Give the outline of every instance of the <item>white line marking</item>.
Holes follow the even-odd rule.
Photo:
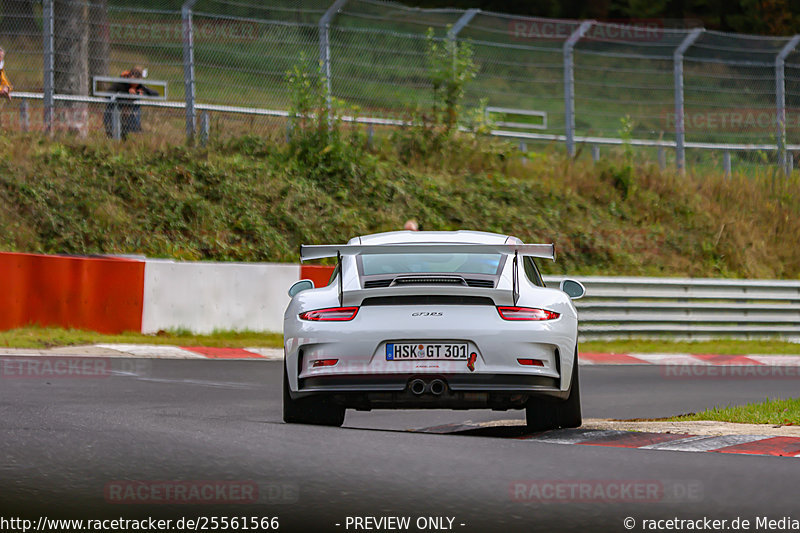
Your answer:
[[[800,356],[788,355],[781,356],[759,355],[747,355],[748,358],[768,366],[800,366]]]
[[[753,442],[770,438],[769,436],[751,435],[725,435],[723,436],[700,436],[690,437],[685,439],[649,445],[640,447],[639,449],[646,449],[695,452],[711,451],[733,445]]]
[[[630,432],[618,430],[605,430],[583,429],[575,429],[553,430],[553,433],[550,432],[521,440],[562,444],[576,444],[580,442],[589,442],[593,440],[616,435],[628,435]]]
[[[203,359],[207,358],[200,354],[189,351],[176,346],[166,345],[128,344],[97,344],[98,347],[114,350],[136,357],[155,358]]]
[[[284,352],[282,348],[275,348],[255,347],[253,348],[243,348],[247,351],[260,355],[266,359],[271,360],[284,360]]]
[[[655,365],[702,365],[706,366],[712,364],[697,358],[689,354],[661,354],[655,353],[651,354],[637,353],[628,354],[628,355]]]
[[[448,424],[417,429],[412,430],[413,432],[435,434],[448,434],[466,430],[482,428],[482,425],[470,422],[465,423],[457,424]]]

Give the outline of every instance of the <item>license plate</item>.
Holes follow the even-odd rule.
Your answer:
[[[469,356],[468,351],[468,345],[465,343],[386,343],[386,361],[409,360],[467,360]]]

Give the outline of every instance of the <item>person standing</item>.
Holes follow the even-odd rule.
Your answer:
[[[4,66],[5,50],[0,46],[0,96],[9,100],[11,99],[10,93],[13,91],[13,87],[7,77],[5,71]]]
[[[133,102],[136,96],[157,96],[158,92],[139,82],[146,77],[146,70],[138,65],[121,73],[120,78],[132,79],[130,83],[121,81],[112,85],[110,92],[125,94],[128,97],[114,98],[107,104],[104,114],[104,125],[108,136],[113,137],[113,110],[115,106],[119,106],[121,125],[121,136],[124,140],[129,133],[141,132],[141,106]]]
[[[404,230],[411,231],[419,231],[419,227],[417,221],[414,219],[410,219],[405,222],[404,226]]]

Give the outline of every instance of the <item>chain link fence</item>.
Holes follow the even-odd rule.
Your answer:
[[[92,94],[95,77],[117,77],[139,65],[148,70],[147,82],[165,82],[167,98],[127,105],[137,108],[143,134],[176,139],[207,127],[218,134],[232,134],[281,128],[290,103],[285,74],[296,65],[321,65],[332,97],[343,102],[365,121],[393,123],[431,105],[433,93],[426,59],[427,32],[432,29],[434,39],[470,43],[478,70],[475,79],[468,85],[463,106],[474,109],[488,105],[487,116],[495,122],[494,134],[526,142],[565,143],[570,153],[591,153],[595,158],[609,146],[628,144],[666,164],[699,165],[776,164],[791,171],[794,153],[800,152],[800,38],[727,34],[702,29],[696,22],[655,19],[622,21],[584,21],[547,19],[459,9],[418,9],[376,0],[274,0],[264,3],[253,0],[18,0],[3,3],[0,26],[7,55],[5,69],[15,88],[13,101],[2,104],[3,127],[109,134],[109,98]]]

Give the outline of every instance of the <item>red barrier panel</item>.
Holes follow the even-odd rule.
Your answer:
[[[119,333],[125,331],[141,331],[144,282],[144,262],[111,258],[78,258],[16,253],[0,253],[0,331],[31,325],[54,326],[93,330],[103,333]]]
[[[301,265],[301,272],[300,279],[309,279],[313,281],[315,287],[320,287],[327,286],[331,276],[335,267],[331,266],[309,265]]]

